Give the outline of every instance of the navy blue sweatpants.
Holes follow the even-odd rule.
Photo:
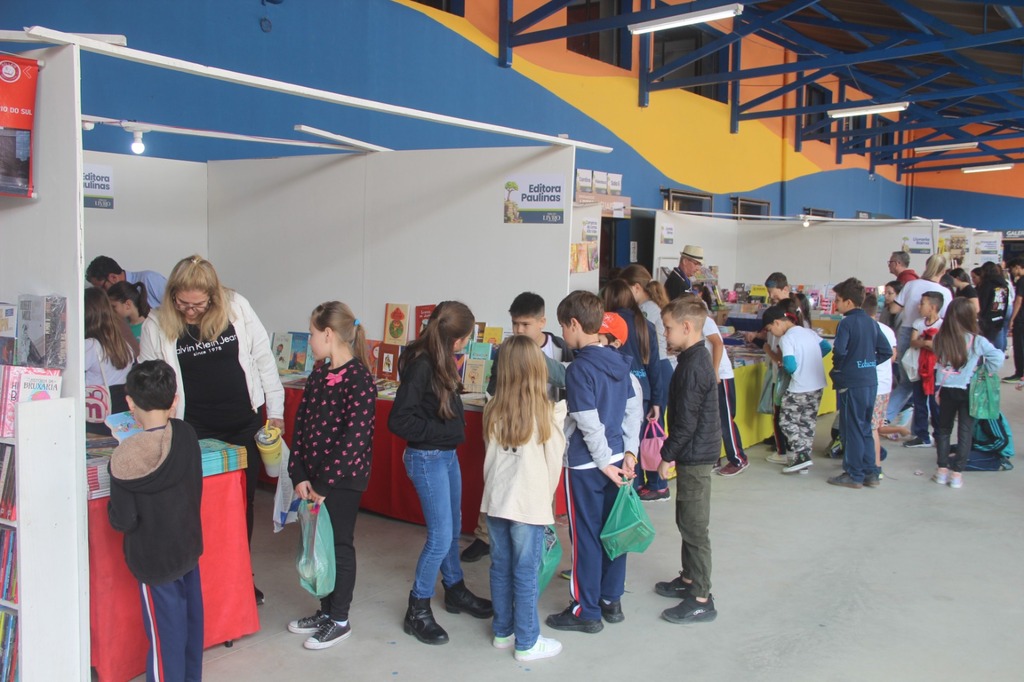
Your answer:
[[[719,408],[724,447],[728,461],[737,466],[744,464],[748,461],[744,451],[742,440],[738,428],[735,423],[736,407],[736,395],[734,378],[722,378],[718,385]]]
[[[571,597],[576,604],[572,610],[575,616],[588,620],[600,620],[602,616],[598,599],[604,599],[610,602],[618,601],[623,594],[626,568],[626,554],[621,555],[613,561],[609,559],[600,540],[600,534],[618,493],[618,486],[598,469],[567,469],[565,470],[564,487],[566,495],[573,564],[570,588]]]
[[[876,465],[873,439],[871,425],[877,388],[877,384],[872,386],[854,387],[839,390],[838,394],[841,423],[841,435],[844,452],[844,469],[856,482],[862,482],[866,476],[879,473],[879,469]]]
[[[202,591],[198,564],[193,570],[176,580],[158,585],[151,585],[140,582],[143,620],[150,646],[147,655],[147,682],[189,682],[201,680],[204,633],[204,617]]]

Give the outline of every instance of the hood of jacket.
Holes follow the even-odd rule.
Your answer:
[[[187,473],[187,462],[182,458],[168,459],[175,433],[175,424],[178,420],[171,419],[165,428],[153,431],[145,431],[129,437],[116,448],[111,458],[110,469],[111,475],[119,480],[123,487],[133,492],[150,493],[165,489],[177,481]]]
[[[630,372],[631,364],[629,357],[613,348],[594,344],[594,345],[586,346],[578,351],[574,362],[582,362],[591,366],[597,371],[617,381]]]

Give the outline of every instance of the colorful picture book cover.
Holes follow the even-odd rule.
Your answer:
[[[399,381],[398,366],[398,361],[403,347],[395,344],[386,343],[382,343],[379,348],[379,354],[380,362],[377,374],[378,378],[394,381]]]
[[[143,431],[143,427],[137,422],[130,412],[125,412],[108,415],[103,422],[110,428],[112,434],[120,443],[129,437]]]
[[[387,303],[385,311],[385,324],[383,338],[383,343],[403,346],[407,345],[409,338],[409,308],[408,304]]]
[[[468,359],[466,363],[464,381],[464,388],[467,393],[480,393],[484,392],[486,388],[487,368],[488,360],[476,359]]]
[[[415,339],[420,337],[428,322],[431,315],[436,307],[435,303],[428,305],[416,306],[415,311]]]
[[[380,347],[382,343],[380,340],[376,340],[366,339],[367,348],[367,352],[371,369],[371,373],[376,376],[379,366],[379,359]]]
[[[493,344],[485,342],[469,342],[467,351],[470,359],[482,359],[486,360],[491,359]]]
[[[287,371],[291,354],[292,334],[287,332],[274,332],[272,339],[272,352],[279,371]]]
[[[504,336],[502,327],[485,327],[484,331],[483,340],[484,343],[495,345],[500,345]]]
[[[287,369],[293,371],[306,372],[309,340],[310,334],[307,332],[291,332],[291,349]]]
[[[0,437],[10,438],[15,436],[15,413],[17,403],[43,399],[54,399],[60,397],[60,390],[62,381],[61,370],[54,368],[49,369],[45,368],[14,366],[4,365],[0,378]]]

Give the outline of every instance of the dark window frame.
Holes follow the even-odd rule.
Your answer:
[[[731,199],[732,213],[736,216],[738,220],[752,220],[767,219],[771,214],[771,205],[770,201],[761,200],[743,197],[733,196]],[[745,208],[757,209],[756,213],[743,212]]]
[[[651,53],[652,69],[656,70],[682,54],[698,49],[717,39],[714,35],[702,30],[697,26],[686,26],[653,33]],[[668,79],[705,75],[720,72],[722,51],[718,51],[669,75]],[[715,84],[686,87],[680,89],[723,103],[729,103],[729,83],[717,83]],[[671,43],[691,43],[675,50],[666,60],[666,46]]]
[[[713,195],[668,188],[662,188],[663,202],[663,210],[681,212],[694,212],[711,213],[713,208]],[[688,208],[681,205],[677,206],[676,201],[683,202],[699,202],[700,207],[696,208]]]
[[[632,40],[627,28],[607,30],[564,38],[566,50],[620,68],[632,70]],[[623,0],[574,0],[566,9],[566,26],[590,20],[618,16],[621,11]]]
[[[833,104],[833,94],[831,90],[823,86],[816,83],[809,83],[804,88],[804,103],[806,107],[817,106],[827,106]],[[830,119],[826,110],[819,112],[804,114],[803,125],[804,129],[810,129],[818,123]],[[822,132],[828,132],[831,128],[831,124],[824,128],[816,130],[811,133],[812,135]],[[820,140],[827,144],[831,143],[826,140]]]
[[[461,17],[465,17],[465,4],[466,0],[413,0],[414,2]]]
[[[835,218],[835,211],[830,209],[825,209],[809,207],[805,207],[803,210],[803,215],[808,216],[827,218]]]

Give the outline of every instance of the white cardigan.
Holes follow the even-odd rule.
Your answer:
[[[266,402],[267,418],[284,418],[284,391],[271,350],[270,340],[265,329],[248,301],[236,292],[229,292],[229,320],[234,326],[238,338],[239,362],[244,372],[253,411],[255,411]],[[166,361],[175,371],[178,397],[177,418],[184,419],[185,399],[180,366],[177,355],[176,340],[168,339],[158,322],[162,310],[158,308],[151,312],[142,327],[140,361],[159,359]]]
[[[566,443],[563,427],[567,411],[566,401],[560,401],[553,406],[551,417],[551,436],[546,443],[538,443],[535,431],[529,442],[523,446],[511,449],[505,448],[492,440],[488,441],[484,463],[484,490],[481,503],[481,511],[490,516],[532,525],[548,525],[553,523],[552,502],[561,472]]]

